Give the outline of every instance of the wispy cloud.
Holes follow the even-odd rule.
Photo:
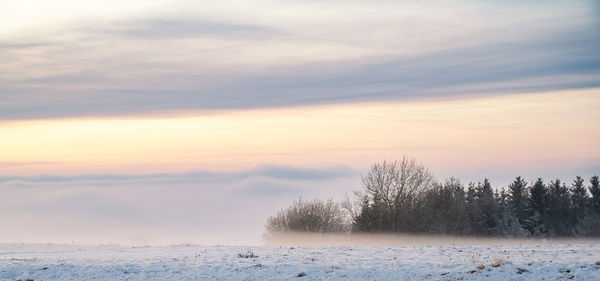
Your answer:
[[[47,42],[22,42],[16,41],[18,42],[0,42],[0,49],[11,50],[20,50],[32,48],[43,47],[51,46],[55,45],[55,43]]]
[[[266,10],[250,9],[245,14],[229,14],[217,9],[210,18],[201,10],[178,13],[138,15],[120,18],[80,21],[39,33],[30,33],[40,38],[34,40],[25,35],[7,40],[0,39],[0,61],[1,100],[8,101],[0,103],[0,119],[19,119],[146,114],[184,110],[203,110],[271,107],[393,99],[442,97],[449,98],[465,94],[505,94],[600,86],[600,59],[597,53],[600,41],[596,15],[590,14],[587,4],[567,5],[561,2],[517,4],[497,3],[476,4],[464,1],[465,8],[455,7],[445,13],[434,9],[441,2],[418,5],[383,2],[367,7],[354,1],[337,12],[322,9],[339,3],[305,3],[283,2]],[[276,12],[284,13],[287,8],[301,9],[289,19]],[[518,15],[518,20],[507,22],[505,17]],[[328,20],[337,15],[338,21]],[[304,16],[310,10],[312,17]],[[401,12],[407,9],[415,13]]]
[[[176,39],[200,37],[223,37],[231,40],[240,39],[264,39],[282,34],[274,27],[242,23],[237,23],[214,21],[198,18],[155,17],[157,18],[148,18],[132,19],[108,22],[102,24],[98,23],[84,27],[77,28],[76,31],[90,38],[90,36],[117,36],[129,39],[147,39],[151,40],[170,39]]]
[[[3,97],[13,102],[0,104],[0,119],[27,119],[36,118],[146,114],[164,111],[232,109],[289,106],[394,99],[407,99],[472,95],[506,94],[596,87],[600,86],[600,58],[596,53],[600,40],[590,30],[577,33],[565,33],[555,38],[541,38],[526,41],[461,48],[410,57],[387,57],[323,63],[314,63],[297,66],[279,67],[255,73],[224,72],[220,71],[206,75],[185,69],[164,74],[150,73],[148,78],[153,82],[145,82],[136,78],[129,80],[107,76],[96,71],[57,75],[14,82],[4,89]]]
[[[149,183],[160,183],[167,184],[172,183],[193,184],[200,183],[231,182],[242,181],[252,177],[259,177],[268,178],[276,180],[294,180],[298,181],[327,180],[355,176],[358,172],[351,168],[344,166],[333,167],[321,169],[314,169],[269,165],[262,165],[251,170],[225,173],[198,171],[183,173],[128,174],[90,174],[68,175],[47,175],[25,176],[4,176],[0,175],[0,184],[7,184],[9,185],[14,183],[32,185],[43,183],[56,183],[67,184],[72,183],[77,184],[84,182],[88,185],[124,184],[134,182],[142,184]],[[12,162],[8,164],[21,164]],[[33,164],[38,164],[41,162],[33,162]]]

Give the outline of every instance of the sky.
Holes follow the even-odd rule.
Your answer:
[[[600,173],[600,5],[594,1],[237,1],[66,1],[0,1],[0,220],[5,230],[0,233],[0,242],[159,244],[180,243],[217,244],[257,244],[266,218],[298,198],[341,198],[360,188],[360,178],[374,162],[412,157],[429,167],[439,180],[454,176],[466,183],[489,178],[495,188],[502,188],[515,177],[571,180],[577,175],[588,177]]]

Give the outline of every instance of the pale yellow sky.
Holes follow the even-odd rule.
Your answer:
[[[303,167],[324,167],[334,165],[347,165],[361,170],[376,161],[398,158],[405,154],[416,158],[434,168],[440,168],[446,171],[471,170],[483,166],[491,170],[508,166],[529,168],[533,165],[560,165],[571,166],[586,165],[600,158],[600,111],[600,89],[588,89],[528,94],[445,100],[376,102],[233,111],[200,115],[189,112],[167,117],[157,116],[85,119],[81,118],[3,122],[0,126],[1,152],[4,172],[8,174],[42,174],[178,172],[195,170],[232,171],[251,168],[257,165],[270,164]]]

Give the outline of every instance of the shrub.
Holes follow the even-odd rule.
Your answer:
[[[266,225],[267,231],[272,232],[284,232],[288,231],[311,232],[348,232],[350,228],[349,216],[344,208],[330,199],[326,201],[319,200],[315,200],[311,202],[304,202],[301,198],[289,207],[280,211],[275,215],[268,218]]]
[[[246,251],[248,252],[242,253],[244,252],[238,253],[238,258],[258,258],[258,256],[253,253],[255,252],[251,251]]]

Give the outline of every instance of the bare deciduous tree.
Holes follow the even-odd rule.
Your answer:
[[[400,161],[388,162],[386,161],[372,165],[371,169],[366,175],[362,177],[363,193],[357,195],[357,200],[361,202],[362,212],[356,219],[369,222],[364,230],[374,230],[397,231],[399,225],[409,223],[404,219],[409,217],[401,214],[411,209],[414,199],[423,192],[433,187],[435,183],[433,175],[427,168],[413,159],[408,159],[405,155]]]
[[[432,173],[424,166],[413,159],[408,159],[405,155],[401,161],[395,161],[390,163],[386,161],[380,164],[376,164],[372,165],[371,169],[367,175],[362,177],[363,186],[367,196],[381,200],[388,205],[392,205],[400,199],[411,197],[432,187],[434,183],[434,178]]]

